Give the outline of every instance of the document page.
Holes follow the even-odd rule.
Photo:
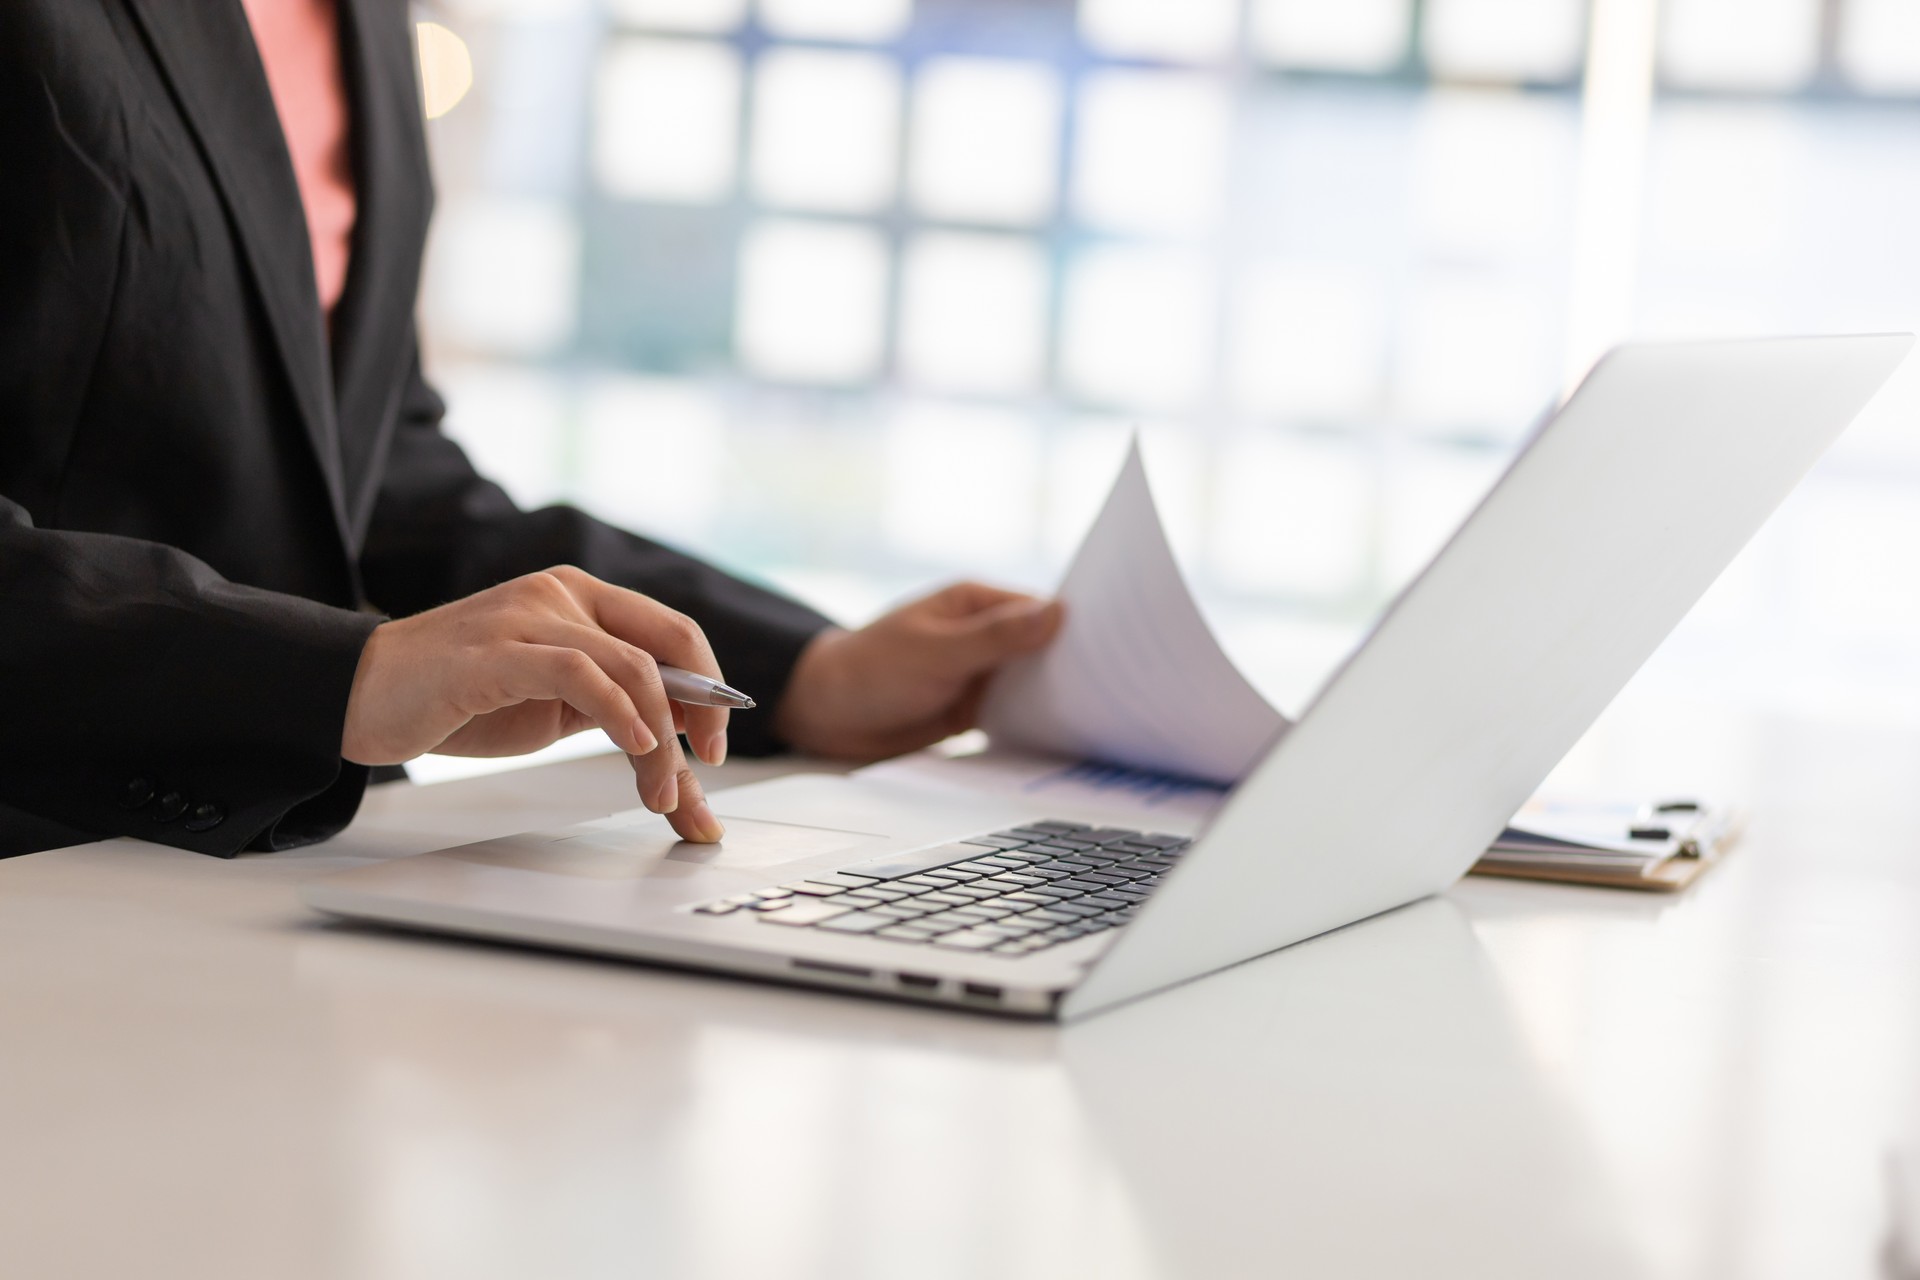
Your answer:
[[[1093,760],[1218,784],[1236,783],[1289,723],[1244,677],[1226,655],[1200,612],[1179,570],[1153,500],[1136,438],[1107,500],[1058,589],[1066,610],[1062,633],[1044,653],[1005,666],[989,689],[980,720],[995,746]]]

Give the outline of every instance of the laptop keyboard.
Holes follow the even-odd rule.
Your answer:
[[[1188,838],[1067,822],[1047,821],[972,837],[954,843],[886,856],[785,885],[705,903],[693,908],[700,914],[750,916],[764,924],[878,938],[961,951],[1023,955],[1124,925],[1189,843]]]

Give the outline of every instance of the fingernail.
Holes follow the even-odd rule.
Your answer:
[[[639,748],[638,754],[645,755],[653,751],[658,745],[658,739],[644,721],[636,719],[634,730],[634,736]]]
[[[725,733],[716,733],[709,738],[703,757],[708,764],[715,766],[723,765],[727,757],[728,743]]]
[[[679,800],[677,778],[669,777],[665,785],[655,794],[654,811],[663,815],[674,812],[678,805]]]
[[[717,842],[725,836],[725,828],[705,801],[700,801],[690,812],[694,826],[706,841]]]

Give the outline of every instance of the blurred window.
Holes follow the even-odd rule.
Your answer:
[[[1661,38],[1661,69],[1674,86],[1756,90],[1790,89],[1807,83],[1819,65],[1820,0],[1666,0]]]
[[[756,68],[752,117],[751,167],[756,195],[769,204],[795,208],[854,212],[875,211],[891,203],[895,189],[901,96],[899,72],[889,60],[867,53],[790,49],[767,52]]]
[[[1433,552],[1596,351],[1618,339],[1920,327],[1920,3],[1915,0],[694,0],[441,0],[421,55],[436,84],[473,83],[429,124],[440,196],[421,307],[428,365],[451,401],[450,428],[521,501],[570,500],[857,612],[957,571],[1045,586],[1075,544],[1136,429],[1174,540],[1199,594],[1237,636],[1306,638],[1328,659]],[[1920,511],[1920,365],[1874,405],[1699,613],[1701,633],[1854,658],[1831,669],[1888,670],[1888,645],[1909,649],[1920,715],[1920,569],[1894,550]]]
[[[911,242],[904,256],[899,333],[901,374],[908,381],[940,390],[1008,394],[1039,391],[1044,371],[1048,285],[1045,255],[1033,241],[1007,236],[928,231]]]
[[[747,14],[746,0],[607,0],[610,16],[618,22],[653,30],[722,33],[732,31],[741,25]]]
[[[739,57],[727,46],[701,42],[630,39],[611,44],[602,58],[597,86],[593,165],[598,184],[610,194],[627,198],[712,203],[729,196],[735,180],[741,84]]]
[[[909,150],[909,184],[914,207],[928,218],[964,222],[1031,224],[1048,217],[1055,208],[1062,104],[1058,74],[1041,62],[939,56],[922,65],[916,78]]]
[[[888,251],[880,235],[864,228],[823,223],[764,221],[749,231],[740,258],[737,347],[747,368],[772,380],[850,385],[872,379],[880,372],[885,344],[885,311],[889,271]]]
[[[788,38],[860,41],[884,41],[899,35],[907,25],[912,13],[911,0],[758,0],[759,19],[771,33]]]
[[[1253,0],[1250,18],[1250,42],[1255,52],[1276,66],[1308,70],[1379,74],[1397,69],[1406,58],[1412,26],[1410,0],[1346,0],[1334,5],[1320,0]]]
[[[1577,74],[1583,49],[1584,5],[1577,0],[1428,0],[1422,44],[1426,58],[1437,73],[1445,76],[1504,81],[1562,81]]]
[[[1210,278],[1204,260],[1192,252],[1136,246],[1106,245],[1083,250],[1069,265],[1063,324],[1063,379],[1071,390],[1090,402],[1161,411],[1195,408],[1206,387],[1212,353],[1212,320],[1215,310]]]
[[[1204,62],[1224,60],[1234,52],[1239,20],[1238,0],[1179,0],[1178,4],[1163,0],[1082,0],[1079,12],[1080,28],[1089,47],[1116,56]]]
[[[1838,50],[1841,66],[1852,82],[1869,91],[1893,94],[1920,94],[1920,4],[1912,0],[1847,0],[1843,11]]]
[[[1079,102],[1079,128],[1074,180],[1074,210],[1091,227],[1149,233],[1194,233],[1206,230],[1216,218],[1224,191],[1230,136],[1230,102],[1224,86],[1201,74],[1154,71],[1106,70],[1090,74],[1082,80]]]

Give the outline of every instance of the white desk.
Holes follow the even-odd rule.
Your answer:
[[[1755,833],[1730,863],[1681,900],[1488,881],[1066,1030],[617,964],[326,926],[296,905],[297,882],[354,861],[576,819],[627,805],[624,762],[601,757],[479,780],[377,791],[350,832],[322,849],[226,862],[121,841],[0,862],[0,1273],[8,1277],[754,1277],[1472,1276],[1873,1277],[1889,1223],[1884,1157],[1920,1128],[1920,736],[1757,722],[1740,728],[1738,793],[1755,797]],[[1642,760],[1609,771],[1631,785]]]

